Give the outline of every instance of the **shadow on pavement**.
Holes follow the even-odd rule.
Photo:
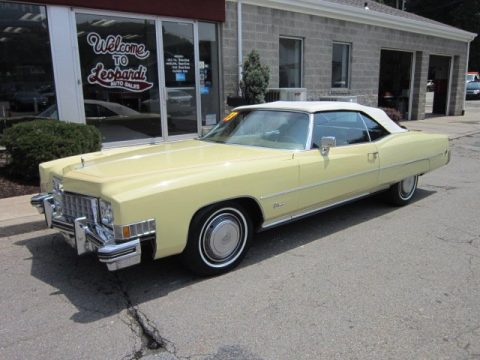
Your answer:
[[[0,237],[15,236],[13,235],[23,234],[40,230],[44,230],[46,226],[44,220],[39,220],[41,221],[37,221],[19,224],[0,227]]]
[[[17,246],[26,246],[33,255],[25,261],[32,261],[31,275],[57,289],[50,296],[64,295],[79,311],[71,317],[75,322],[88,323],[118,313],[131,305],[135,306],[163,296],[192,284],[208,280],[208,278],[199,278],[186,271],[177,257],[173,257],[145,263],[115,272],[109,272],[103,264],[99,263],[94,253],[79,257],[64,241],[62,235],[54,234],[16,242]],[[257,234],[250,250],[240,267],[241,268],[250,266],[277,255],[356,225],[398,210],[374,198],[369,198],[283,226]],[[418,202],[436,192],[419,188],[413,203]]]

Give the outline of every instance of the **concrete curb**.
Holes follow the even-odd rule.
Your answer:
[[[39,221],[43,221],[43,215],[38,214],[37,210],[33,208],[30,204],[30,199],[33,194],[31,195],[26,195],[1,199],[0,200],[0,227],[9,226],[24,223]]]
[[[469,133],[461,134],[457,136],[449,136],[449,139],[452,140],[460,139],[461,138],[475,135],[480,133],[480,130],[476,131],[474,131]]]

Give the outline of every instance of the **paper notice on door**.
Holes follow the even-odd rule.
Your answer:
[[[217,118],[216,114],[207,114],[206,117],[206,121],[205,119],[206,125],[215,125],[217,122]]]

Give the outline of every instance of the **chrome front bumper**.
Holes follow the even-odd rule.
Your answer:
[[[39,212],[44,214],[46,223],[49,228],[55,228],[61,231],[67,243],[76,249],[78,256],[90,252],[96,252],[99,260],[107,265],[108,270],[113,271],[141,263],[141,238],[139,237],[121,243],[117,243],[113,240],[105,240],[99,235],[104,229],[101,225],[95,224],[89,224],[84,217],[75,219],[73,223],[67,221],[63,218],[56,216],[53,202],[53,198],[50,194],[42,193],[31,198],[31,205],[36,208]]]

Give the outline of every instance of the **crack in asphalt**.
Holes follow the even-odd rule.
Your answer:
[[[475,274],[473,262],[474,256],[471,256],[471,254],[468,258],[468,268],[470,273],[468,278],[466,279],[471,280],[475,279]]]
[[[480,237],[471,238],[467,240],[461,241],[456,240],[447,238],[441,236],[430,234],[431,235],[438,240],[442,241],[455,248],[460,249],[464,246],[468,246],[470,250],[464,254],[468,257],[466,259],[468,263],[468,269],[469,273],[466,279],[469,281],[475,279],[474,259],[479,259],[480,255],[471,253],[472,249],[474,252],[479,250],[476,243]]]
[[[478,240],[478,237],[470,238],[467,240],[459,240],[451,239],[437,235],[431,234],[429,234],[435,237],[436,239],[447,243],[459,245],[467,245],[471,246],[476,249],[478,249],[476,245],[475,247],[475,241]]]
[[[444,232],[448,233],[444,235],[437,235],[438,229],[434,232],[429,232],[427,234],[436,239],[456,247],[459,246],[467,245],[471,250],[475,251],[479,250],[480,240],[480,235],[467,230],[460,227],[454,226],[450,224],[439,222],[438,226],[439,230],[442,227]],[[473,256],[478,257],[480,255],[472,255]]]
[[[160,334],[154,323],[133,303],[128,292],[118,274],[113,274],[114,284],[123,297],[126,305],[127,314],[130,320],[130,324],[127,324],[132,332],[138,337],[140,338],[141,344],[139,349],[134,349],[133,353],[125,356],[124,360],[137,360],[149,355],[164,351],[169,353],[177,358],[176,354],[177,352],[175,344],[168,340]]]
[[[476,326],[471,328],[465,331],[460,333],[453,338],[457,347],[463,351],[465,352],[468,357],[468,359],[476,359],[480,358],[480,354],[476,353],[471,350],[471,345],[470,341],[466,340],[463,343],[461,338],[466,336],[475,334],[479,329],[480,331],[480,326],[478,325]]]

